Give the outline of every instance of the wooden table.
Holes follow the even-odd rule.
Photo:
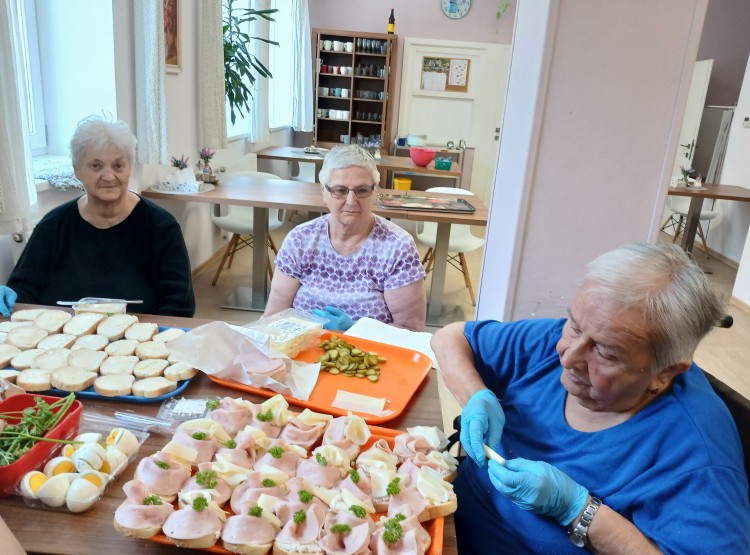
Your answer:
[[[692,250],[704,199],[716,199],[737,201],[744,202],[750,202],[750,189],[743,187],[731,185],[713,184],[706,184],[705,182],[701,188],[679,187],[670,187],[668,191],[668,195],[690,197],[690,202],[686,225],[682,240],[681,245],[686,251],[691,252]]]
[[[149,190],[140,193],[145,197],[151,199],[231,205],[253,206],[253,236],[256,245],[266,245],[268,230],[268,208],[322,212],[327,211],[319,184],[306,182],[228,175],[212,190],[201,193],[178,194]],[[463,197],[476,208],[475,213],[454,213],[417,210],[384,210],[377,207],[374,212],[384,217],[437,223],[437,235],[435,251],[435,260],[428,303],[428,323],[442,325],[443,297],[450,230],[452,224],[487,226],[488,208],[475,196]],[[266,265],[266,249],[256,248],[253,253],[251,288],[241,287],[233,295],[231,308],[260,311],[265,309],[268,287],[265,269]],[[456,195],[440,194],[430,196],[456,198]],[[390,194],[404,194],[408,192],[388,190]]]
[[[109,555],[144,555],[153,554],[184,555],[187,551],[183,549],[125,537],[116,532],[112,523],[114,512],[124,499],[122,485],[133,477],[137,462],[132,463],[110,488],[93,509],[83,513],[75,514],[60,510],[44,510],[27,507],[20,497],[13,496],[0,498],[0,514],[26,550],[30,553],[84,555],[105,553]],[[433,369],[415,395],[413,402],[400,417],[386,423],[386,427],[403,430],[408,426],[427,425],[443,427],[435,372]],[[223,387],[211,381],[203,374],[198,374],[181,395],[200,396],[224,396],[241,397],[254,402],[262,402],[263,397]],[[157,415],[160,403],[150,404],[83,399],[84,412],[93,411],[110,416],[116,411],[131,411],[150,416]],[[142,315],[139,320],[154,322],[163,326],[190,328],[206,323],[206,320]],[[445,521],[443,555],[457,554],[453,518],[448,516]],[[163,447],[169,441],[170,436],[152,434],[140,450],[139,457],[150,455]],[[300,407],[291,407],[299,412]]]
[[[426,167],[416,166],[409,156],[398,156],[382,155],[380,159],[375,159],[375,163],[382,175],[381,184],[386,183],[385,174],[390,171],[407,174],[420,175],[430,175],[444,178],[449,177],[454,179],[458,187],[462,174],[460,166],[453,161],[450,170],[441,170],[435,169],[434,160]],[[323,154],[306,154],[303,148],[295,147],[275,146],[267,148],[256,153],[257,159],[278,160],[289,162],[303,162],[315,164],[315,180],[319,182],[319,172],[323,162]]]

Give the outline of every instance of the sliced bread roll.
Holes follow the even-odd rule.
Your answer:
[[[136,316],[128,314],[115,314],[103,320],[97,327],[97,334],[107,337],[110,341],[114,341],[123,338],[127,329],[132,325],[138,322],[138,318]]]
[[[9,332],[4,343],[16,346],[22,350],[35,348],[42,339],[48,335],[48,332],[36,326],[32,325],[33,326],[19,327],[14,329]]]
[[[94,372],[90,372],[73,367],[66,366],[53,370],[50,375],[50,382],[52,386],[65,391],[81,391],[92,386],[98,375]]]
[[[32,368],[37,368],[45,370],[52,370],[67,365],[68,358],[70,351],[69,349],[51,349],[44,351],[35,357],[32,363]]]
[[[50,309],[42,312],[34,318],[34,325],[50,333],[57,333],[61,331],[66,323],[72,318],[71,314],[63,310],[58,310]]]
[[[109,356],[103,351],[83,348],[72,350],[70,353],[67,360],[67,365],[85,370],[87,371],[98,372],[101,365]]]
[[[432,504],[427,505],[418,516],[419,522],[426,522],[426,521],[441,517],[445,517],[455,512],[457,508],[457,497],[455,493],[451,492],[448,497],[448,500],[442,503]]]
[[[135,354],[142,360],[149,359],[167,359],[169,355],[169,351],[164,342],[156,341],[149,341],[138,344],[135,350]]]
[[[138,340],[126,339],[120,339],[113,342],[106,346],[104,350],[109,356],[129,356],[135,354],[136,348],[139,344]]]
[[[93,334],[95,335],[83,335],[78,338],[71,348],[71,350],[75,350],[83,348],[99,351],[103,351],[109,343],[109,340],[104,336]]]
[[[132,355],[130,356],[110,356],[102,362],[98,372],[102,375],[117,374],[132,374],[135,366],[139,361],[138,357]]]
[[[11,360],[11,366],[19,370],[30,369],[36,356],[44,352],[42,349],[27,349],[29,350],[22,351]]]
[[[177,388],[177,384],[176,383],[163,377],[152,377],[134,381],[132,389],[133,396],[134,395],[147,398],[152,398],[160,396],[170,392]]]
[[[17,322],[24,321],[29,321],[33,322],[36,317],[40,314],[49,309],[41,308],[36,309],[27,309],[16,311],[11,314],[11,321]]]
[[[157,334],[152,337],[152,341],[166,342],[176,338],[186,333],[184,329],[178,328],[169,328]]]
[[[18,347],[12,345],[6,344],[0,344],[0,368],[4,368],[10,364],[11,360],[22,352]]]
[[[0,323],[0,333],[7,333],[16,327],[20,327],[33,325],[33,321],[4,321]]]
[[[28,392],[33,392],[46,391],[51,389],[50,372],[46,370],[34,369],[28,369],[20,372],[16,378],[16,384]]]
[[[78,337],[95,333],[97,327],[106,317],[106,315],[90,312],[76,314],[63,326],[63,332],[74,335]]]
[[[125,338],[140,341],[138,342],[150,341],[154,335],[158,333],[158,325],[154,323],[138,323],[134,324],[127,329],[125,334]]]
[[[160,359],[146,359],[138,362],[135,366],[133,373],[135,377],[140,379],[145,378],[159,376],[163,375],[164,371],[169,364],[166,360]]]
[[[61,333],[55,333],[44,338],[38,343],[37,348],[45,350],[61,348],[70,348],[76,340],[76,336],[71,334]]]
[[[190,379],[197,374],[197,370],[188,364],[181,362],[177,362],[170,365],[164,372],[164,377],[175,382]]]
[[[20,370],[10,369],[2,369],[0,372],[0,378],[7,381],[11,383],[15,383],[17,377],[20,373]]]
[[[131,395],[132,390],[132,386],[135,380],[134,376],[127,374],[111,374],[113,375],[99,376],[94,382],[94,390],[100,395],[107,397]]]

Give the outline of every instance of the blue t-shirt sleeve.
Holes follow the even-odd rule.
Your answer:
[[[561,332],[566,319],[537,319],[505,323],[491,320],[467,322],[464,328],[464,333],[474,353],[474,365],[485,383],[498,397],[502,397],[508,384],[522,377],[527,369],[536,367],[551,358],[557,358],[555,347],[561,336]]]

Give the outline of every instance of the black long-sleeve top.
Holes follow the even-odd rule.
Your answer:
[[[54,305],[58,300],[73,301],[85,297],[100,297],[144,300],[142,305],[128,305],[128,312],[192,317],[195,311],[195,304],[189,259],[180,226],[170,213],[142,196],[130,214],[123,222],[107,229],[96,228],[82,218],[75,199],[49,212],[36,226],[7,283],[18,295],[18,302],[49,305]]]

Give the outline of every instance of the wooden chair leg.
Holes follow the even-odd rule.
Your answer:
[[[227,259],[231,252],[232,256],[233,256],[236,245],[238,239],[238,235],[234,234],[230,240],[225,250],[211,285],[215,285],[223,269]]]
[[[431,269],[434,262],[435,257],[435,253],[434,249],[430,248],[425,256],[426,264],[425,268],[425,272],[428,273]],[[429,259],[428,257],[429,254]]]
[[[683,222],[684,216],[680,215],[676,230],[675,229],[675,234],[673,238],[673,245],[677,241],[679,237],[683,230]]]
[[[230,255],[229,262],[227,266],[228,269],[231,268],[235,255],[240,248],[240,243],[242,239],[240,234],[234,234],[232,239],[233,243],[233,247],[232,251]],[[252,236],[249,237],[252,239]]]
[[[702,241],[707,258],[710,258],[709,248],[708,250],[706,238],[703,230],[702,225],[699,220],[698,225],[698,232],[699,236]]]
[[[267,261],[267,270],[270,282],[273,278],[273,274],[274,270],[269,256],[268,255],[266,259]]]
[[[269,232],[268,236],[268,240],[269,248],[274,252],[274,256],[278,254],[278,250],[272,237]]]
[[[465,284],[469,291],[470,296],[472,304],[472,306],[476,306],[476,302],[474,293],[469,273],[468,265],[465,256],[462,252],[458,254],[459,258],[462,272],[464,277]]]
[[[428,248],[421,262],[424,266],[426,263],[430,258],[432,254],[433,250],[432,248]]]

